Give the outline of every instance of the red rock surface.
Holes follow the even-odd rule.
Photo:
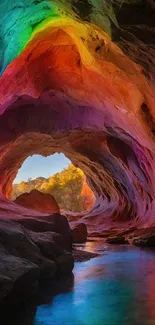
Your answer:
[[[83,210],[86,211],[90,211],[92,209],[95,202],[95,196],[93,192],[89,186],[88,185],[86,181],[86,179],[84,179],[82,188],[81,193],[81,197],[83,205]]]
[[[9,198],[11,193],[13,179],[24,160],[32,154],[41,154],[46,156],[56,152],[63,152],[73,163],[84,171],[87,177],[96,197],[96,202],[94,208],[82,221],[87,224],[89,231],[97,230],[101,231],[115,222],[119,227],[124,223],[147,227],[155,223],[155,179],[154,166],[155,156],[154,133],[154,121],[155,117],[154,108],[155,98],[153,68],[148,65],[148,76],[144,71],[145,67],[138,65],[138,52],[141,65],[142,63],[141,48],[143,44],[128,42],[121,44],[121,38],[117,32],[118,44],[123,48],[126,43],[125,55],[121,50],[104,32],[96,30],[94,26],[87,31],[73,20],[72,30],[68,26],[68,20],[59,29],[55,26],[44,29],[37,33],[26,46],[21,54],[8,65],[0,80],[0,192]],[[143,46],[145,50],[146,63],[153,50],[151,46],[146,48],[145,41]],[[105,47],[97,49],[97,38],[101,40]],[[91,37],[92,28],[96,36],[96,40]],[[85,39],[86,35],[87,42],[82,43],[81,39]],[[7,212],[10,206],[6,201]],[[2,215],[7,214],[3,209]],[[132,8],[128,6],[126,11]],[[128,50],[131,44],[131,51]]]
[[[49,2],[38,1],[31,1],[30,5],[22,7],[20,0],[20,6],[13,6],[13,1],[2,1],[0,5],[7,18],[1,19],[1,26],[0,67],[2,71],[2,75],[0,79],[0,219],[19,222],[33,232],[53,231],[65,236],[66,241],[70,239],[70,229],[66,233],[67,222],[65,218],[55,214],[52,221],[51,215],[27,209],[10,201],[13,180],[25,159],[33,154],[50,155],[56,152],[62,152],[78,167],[83,170],[96,197],[96,201],[92,210],[84,215],[81,220],[86,224],[89,232],[101,234],[106,229],[116,228],[120,231],[132,227],[147,228],[155,226],[155,69],[155,6],[152,0],[123,1],[119,0],[91,1],[82,10],[80,1],[76,2],[77,9],[76,14],[71,7],[72,1],[63,1],[64,6],[59,7],[62,1],[58,2],[58,11],[54,13],[54,19],[50,16],[52,12]],[[24,267],[35,272],[36,268],[21,261],[21,275]],[[3,278],[7,288],[11,288],[13,280],[9,277]],[[13,261],[10,257],[10,269]],[[17,280],[14,275],[13,283]],[[69,9],[66,3],[70,3]],[[17,9],[18,14],[14,14]],[[72,221],[76,225],[77,221]]]
[[[26,193],[22,194],[16,198],[15,203],[20,205],[26,208],[41,212],[46,213],[52,214],[53,213],[60,213],[60,210],[58,205],[55,199],[52,195],[47,193],[43,193],[37,190],[33,190],[29,193]]]

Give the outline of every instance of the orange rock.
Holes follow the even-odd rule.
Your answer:
[[[16,198],[15,203],[16,203],[26,208],[30,209],[44,213],[60,213],[60,210],[58,205],[55,199],[51,194],[43,193],[37,190],[33,190],[29,193],[25,193]]]
[[[83,204],[83,210],[90,210],[92,208],[95,201],[95,196],[93,192],[89,186],[88,185],[86,181],[86,178],[83,183],[81,194],[81,196]]]

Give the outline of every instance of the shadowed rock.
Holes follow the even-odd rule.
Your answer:
[[[72,239],[73,243],[81,243],[86,242],[87,238],[87,228],[85,224],[84,223],[80,223],[73,228],[72,229]]]
[[[105,242],[109,244],[118,244],[119,245],[124,244],[128,244],[128,240],[123,236],[114,236],[116,237],[111,237],[107,238]]]
[[[147,247],[155,247],[155,227],[153,227],[151,228],[139,229],[135,231],[131,235],[127,236],[130,243],[131,243],[136,246]]]
[[[75,249],[74,248],[73,253],[74,261],[77,262],[81,262],[86,261],[92,258],[98,257],[100,256],[99,254],[86,251]]]
[[[154,236],[150,236],[146,237],[144,236],[133,239],[133,245],[137,246],[146,247],[155,247],[155,234]]]
[[[0,293],[0,301],[14,304],[18,304],[36,293],[38,288],[38,282],[42,278],[52,279],[55,274],[58,273],[64,274],[72,271],[73,265],[73,258],[71,252],[71,247],[69,241],[66,240],[64,236],[58,233],[50,232],[42,232],[42,233],[31,231],[20,225],[17,221],[15,222],[8,220],[0,220],[0,284],[1,288]]]

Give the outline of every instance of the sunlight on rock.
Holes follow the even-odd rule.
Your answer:
[[[78,236],[78,241],[91,240],[96,236],[104,239],[104,243],[127,244],[154,247],[155,243],[155,70],[155,4],[153,0],[85,0],[81,1],[71,0],[2,0],[0,5],[0,179],[0,258],[0,300],[20,303],[36,293],[40,277],[51,278],[55,275],[72,271],[74,262],[72,254],[72,244],[75,234],[85,228],[85,233],[82,239]],[[41,190],[44,195],[24,189],[28,184],[21,183],[21,192],[31,192],[17,199],[19,204],[11,200],[13,183],[22,164],[34,154],[46,157],[56,154],[64,154],[71,163],[59,174],[45,176],[47,180],[41,180],[41,189],[34,186],[31,190]],[[88,304],[84,305],[81,298],[82,314],[73,306],[79,317],[77,324],[88,324],[87,305],[93,313],[93,302],[97,299],[93,294],[93,288],[86,297]],[[133,286],[115,285],[109,288],[121,292],[121,300],[114,299],[115,304],[122,307],[126,293],[132,297]],[[108,315],[100,313],[100,322],[108,323],[107,316],[114,325],[114,314],[109,316],[110,308],[106,297],[103,301]],[[140,324],[148,318],[143,313],[143,308],[137,307],[140,317]],[[119,319],[117,309],[113,309],[119,324],[125,324],[124,318]],[[60,315],[66,319],[69,303],[62,303],[66,311]],[[49,204],[57,209],[61,213],[49,213]],[[128,276],[127,285],[133,274],[128,271],[129,267],[125,266]],[[98,285],[98,295],[108,294]],[[132,298],[126,306],[132,310]],[[95,325],[95,313],[89,324]],[[71,294],[67,298],[69,302],[75,297]],[[40,196],[46,197],[42,206]],[[28,199],[31,206],[24,207]],[[143,298],[143,291],[138,290],[139,295]],[[154,319],[149,318],[150,324],[154,324]],[[28,187],[35,183],[30,179]],[[133,265],[134,272],[137,267],[138,263]],[[98,306],[101,310],[102,305],[101,300]],[[154,309],[152,299],[150,309]],[[133,319],[129,319],[129,324],[133,324]],[[58,317],[56,324],[61,324]],[[14,186],[14,199],[16,195]]]

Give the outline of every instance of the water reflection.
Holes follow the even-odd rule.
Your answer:
[[[90,241],[84,249],[88,249],[92,251],[103,251],[103,256],[91,260],[86,262],[76,263],[74,271],[75,280],[74,287],[70,287],[69,291],[58,294],[54,299],[49,299],[47,304],[42,305],[38,307],[34,323],[34,325],[124,325],[155,325],[155,289],[153,284],[155,279],[155,254],[153,251],[127,246],[109,246],[108,250],[101,241],[96,243]]]
[[[40,305],[42,304],[43,305],[51,303],[55,297],[55,296],[63,293],[67,293],[73,290],[74,282],[74,275],[72,272],[71,274],[64,276],[60,275],[60,276],[55,278],[55,281],[52,280],[50,283],[49,280],[45,281],[45,280],[41,283],[40,284],[40,290],[39,295],[37,299],[37,304]]]
[[[51,304],[55,296],[60,294],[61,293],[66,293],[71,291],[74,285],[74,274],[70,274],[67,276],[61,276],[57,277],[51,281],[46,281],[44,280],[40,285],[39,291],[37,296],[30,299],[26,302],[19,305],[21,306],[16,306],[16,305],[8,307],[8,305],[2,307],[1,305],[0,310],[0,324],[5,325],[32,325],[34,324],[34,320],[38,304],[39,305],[45,305]]]

